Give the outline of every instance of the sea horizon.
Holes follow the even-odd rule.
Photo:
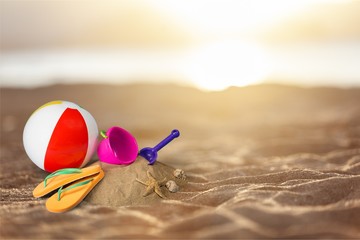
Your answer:
[[[319,86],[340,87],[355,87],[360,86],[360,70],[357,66],[360,61],[360,44],[356,42],[346,43],[328,43],[327,44],[313,43],[302,45],[261,48],[264,58],[263,65],[263,75],[252,75],[250,80],[238,85],[232,83],[238,78],[249,77],[245,74],[252,74],[247,69],[253,65],[244,66],[243,60],[238,56],[242,53],[238,51],[231,52],[232,48],[237,48],[236,43],[228,48],[229,52],[221,56],[214,55],[214,61],[206,63],[207,52],[199,57],[194,57],[194,53],[199,52],[197,48],[170,50],[136,50],[120,48],[38,49],[11,51],[4,51],[0,60],[0,78],[2,87],[23,87],[28,88],[45,86],[54,84],[89,83],[123,84],[140,82],[149,83],[173,83],[188,86],[192,86],[204,90],[222,90],[232,86],[242,86],[266,83],[284,84],[305,87]],[[234,64],[228,69],[226,64],[218,66],[222,60]],[[210,81],[218,83],[214,88],[205,88]],[[235,79],[226,81],[226,77],[230,74]],[[252,61],[256,62],[258,58],[254,57]],[[228,59],[220,59],[228,56]],[[302,51],[306,47],[307,51]],[[200,82],[199,78],[203,78]]]

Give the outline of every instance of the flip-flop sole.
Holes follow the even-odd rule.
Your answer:
[[[58,198],[58,193],[56,193],[47,200],[46,205],[47,210],[51,212],[58,213],[64,212],[70,210],[78,205],[96,185],[104,178],[104,173],[101,169],[97,175],[93,175],[85,178],[83,178],[73,183],[66,188],[71,188],[68,190],[64,189],[60,196],[60,201]],[[86,184],[72,188],[70,187],[79,183],[83,182],[92,180]]]
[[[94,165],[81,169],[81,173],[77,173],[58,175],[51,178],[47,180],[47,183],[45,187],[44,185],[44,181],[39,184],[33,191],[33,196],[36,198],[44,196],[49,193],[61,187],[62,186],[66,185],[83,178],[94,175],[100,172],[102,170],[101,169],[100,165]]]

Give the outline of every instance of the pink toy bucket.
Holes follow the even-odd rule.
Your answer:
[[[126,130],[119,127],[111,127],[106,133],[106,135],[100,134],[104,137],[101,141],[98,147],[97,151],[100,161],[111,164],[126,165],[133,163],[136,159],[138,154],[138,146],[135,138]]]

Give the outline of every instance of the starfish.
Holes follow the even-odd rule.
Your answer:
[[[145,182],[140,181],[142,180],[136,179],[137,183],[138,182],[146,186],[147,186],[146,191],[143,196],[144,198],[153,192],[155,192],[159,197],[163,198],[167,198],[166,197],[161,191],[160,187],[164,185],[166,181],[166,178],[163,178],[165,179],[161,181],[157,181],[149,171],[147,171],[148,180]]]

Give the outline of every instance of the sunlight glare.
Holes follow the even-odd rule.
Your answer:
[[[264,0],[226,0],[222,1],[216,0],[199,0],[189,1],[167,0],[157,0],[152,2],[153,6],[177,20],[182,24],[193,29],[198,34],[202,34],[206,36],[215,34],[217,36],[221,33],[229,33],[249,31],[251,32],[255,31],[259,28],[267,28],[303,11],[312,6],[325,3],[342,3],[350,0]]]
[[[236,86],[241,87],[262,82],[268,74],[268,66],[264,52],[262,51],[260,47],[252,43],[241,42],[234,40],[225,40],[227,41],[216,42],[203,46],[196,50],[191,55],[186,70],[186,77],[198,87],[204,90],[215,91],[219,91],[227,88],[231,86]]]

